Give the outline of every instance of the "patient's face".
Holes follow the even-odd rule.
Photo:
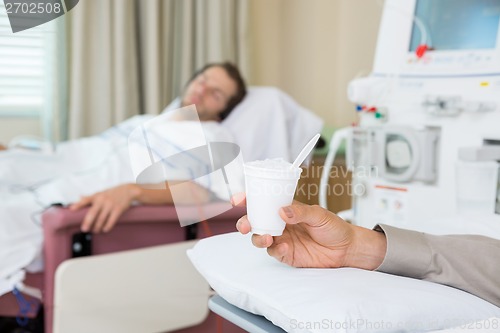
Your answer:
[[[219,114],[224,111],[229,100],[236,94],[237,86],[235,82],[229,76],[223,68],[218,66],[214,66],[207,69],[196,77],[186,88],[182,100],[182,106],[195,104],[201,121],[214,120],[219,120]]]

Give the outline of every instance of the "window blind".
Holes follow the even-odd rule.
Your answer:
[[[5,9],[4,2],[0,0],[0,116],[4,115],[13,116],[40,116],[43,111],[44,105],[44,99],[47,94],[44,83],[47,75],[46,66],[49,55],[49,50],[45,45],[45,36],[43,27],[37,27],[16,33],[12,33],[9,20]]]

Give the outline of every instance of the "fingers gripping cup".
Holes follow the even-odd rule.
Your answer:
[[[269,234],[273,236],[278,236],[282,234],[285,227],[285,223],[279,215],[279,209],[292,203],[296,188],[302,169],[298,167],[292,167],[292,164],[287,162],[282,159],[269,159],[267,160],[250,162],[244,165],[246,191],[247,211],[248,219],[251,225],[252,232],[256,234]]]

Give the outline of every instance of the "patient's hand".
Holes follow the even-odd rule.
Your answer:
[[[137,195],[138,187],[134,184],[125,184],[88,196],[83,197],[77,202],[70,206],[70,210],[77,210],[90,205],[91,206],[84,218],[80,229],[84,232],[91,231],[95,233],[102,232],[108,232],[113,228],[121,214],[127,210]]]
[[[255,246],[262,248],[267,248],[268,253],[280,261],[292,266],[299,267],[332,268],[343,267],[354,267],[373,270],[380,265],[385,255],[386,247],[385,234],[349,224],[336,215],[318,206],[311,206],[297,203],[290,206],[281,208],[280,215],[287,224],[282,236],[252,235],[252,241]],[[252,230],[246,215],[237,222],[237,228],[242,234],[246,234]]]

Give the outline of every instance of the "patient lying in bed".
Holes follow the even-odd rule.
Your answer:
[[[196,104],[199,120],[203,122],[203,131],[208,141],[215,142],[232,142],[230,135],[225,129],[218,124],[246,94],[246,89],[240,75],[235,67],[210,66],[199,73],[187,86],[181,102],[181,106]],[[71,209],[75,210],[89,205],[91,206],[82,224],[82,230],[98,232],[111,230],[120,215],[134,202],[146,204],[168,204],[173,203],[173,197],[167,185],[166,191],[150,190],[129,181],[129,183],[120,185],[83,198],[72,205]],[[194,134],[191,128],[183,129],[176,125],[171,128],[166,128],[162,131],[169,133],[168,138],[175,138],[176,142],[170,146],[182,147],[185,151],[196,146]],[[208,193],[194,184],[189,190],[202,200],[207,200]],[[169,155],[181,152],[173,150]],[[192,145],[185,144],[192,141]],[[164,137],[165,142],[169,141]]]
[[[94,224],[100,213],[87,220],[89,230],[97,231],[112,227],[114,218],[127,208],[131,201],[149,203],[169,203],[168,193],[164,193],[155,202],[150,198],[128,197],[126,191],[136,189],[134,173],[131,167],[127,141],[130,133],[139,125],[151,120],[154,116],[136,116],[96,136],[59,144],[54,155],[37,154],[15,150],[9,150],[0,153],[0,242],[0,295],[9,291],[23,278],[24,268],[30,271],[41,271],[41,261],[36,259],[40,254],[43,240],[39,216],[49,206],[55,203],[66,205],[75,203],[74,209],[98,202],[104,203],[109,197],[116,201],[122,194],[126,198],[116,210],[106,210],[102,216],[108,218],[106,222]],[[202,70],[187,86],[182,101],[174,101],[166,110],[176,109],[182,105],[195,103],[208,141],[229,141],[233,138],[241,149],[244,160],[270,158],[282,156],[291,160],[312,135],[321,130],[322,122],[319,118],[293,101],[289,96],[273,88],[252,88],[243,102],[226,118],[221,123],[218,118],[227,116],[229,108],[214,108],[221,99],[224,105],[231,93],[223,88],[217,88],[213,77]],[[182,126],[176,126],[173,131],[188,133]],[[136,194],[146,192],[142,187]],[[187,143],[181,141],[180,148]],[[230,103],[236,104],[233,98]]]
[[[23,273],[19,269],[32,265],[27,269],[40,270],[33,263],[33,259],[40,254],[42,243],[42,233],[38,216],[50,205],[57,204],[67,205],[73,203],[73,210],[92,204],[84,222],[83,229],[97,232],[110,230],[120,215],[135,201],[150,204],[163,204],[172,203],[172,197],[167,188],[163,191],[149,190],[136,185],[129,154],[129,134],[138,126],[151,120],[152,116],[136,116],[106,131],[98,136],[62,143],[57,146],[56,154],[48,155],[13,149],[0,152],[0,197],[2,201],[0,214],[0,295],[11,290],[16,283],[22,280]],[[219,123],[246,94],[246,90],[243,80],[234,66],[226,63],[209,65],[196,74],[186,87],[180,106],[195,104],[203,133],[207,142],[232,142],[231,134]],[[189,141],[189,132],[193,127],[193,121],[175,121],[168,111],[167,116],[170,126],[165,127],[164,146],[172,154],[194,147]],[[193,190],[198,190],[201,196],[205,195],[200,186],[193,183]],[[167,111],[179,105],[172,105]]]

